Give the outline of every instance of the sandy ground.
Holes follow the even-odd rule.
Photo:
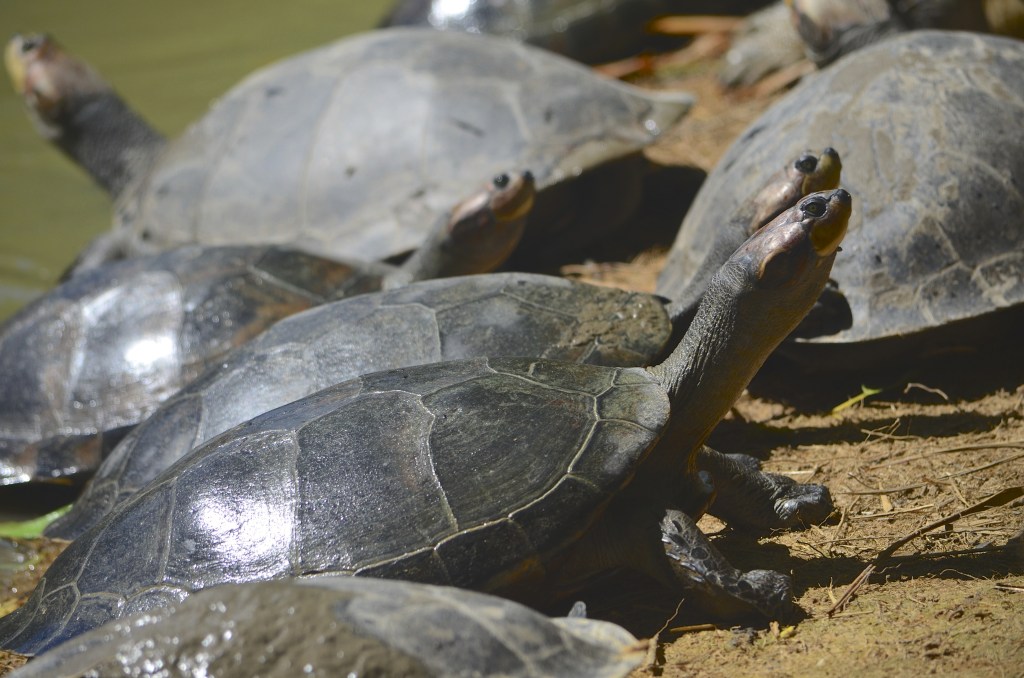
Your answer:
[[[802,532],[752,535],[734,531],[709,517],[700,523],[723,552],[740,568],[773,568],[792,574],[800,612],[793,619],[777,620],[759,627],[708,627],[682,613],[673,617],[678,602],[638,581],[634,587],[616,587],[607,604],[591,608],[624,623],[636,634],[659,639],[648,664],[634,676],[760,676],[907,675],[1024,676],[1024,504],[1019,496],[998,507],[976,511],[912,539],[876,568],[844,605],[840,599],[882,550],[919,529],[969,508],[990,497],[1012,495],[1024,485],[1024,361],[1012,352],[999,356],[958,356],[952,361],[942,357],[911,375],[876,376],[866,386],[884,386],[882,392],[833,414],[829,410],[860,390],[855,383],[836,384],[809,407],[746,394],[716,431],[711,442],[728,451],[744,451],[764,459],[768,470],[830,487],[838,509],[830,522]],[[695,61],[684,57],[656,71],[657,85],[689,89],[701,99],[690,117],[650,152],[659,161],[710,170],[733,138],[778,95],[763,92],[724,96],[713,77],[717,61],[706,56]],[[640,252],[631,262],[587,262],[563,268],[563,274],[649,291],[663,259],[663,247]],[[8,598],[24,596],[30,583],[6,581]],[[45,567],[45,556],[34,569],[37,574]]]

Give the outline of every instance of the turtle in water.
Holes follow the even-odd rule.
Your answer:
[[[814,143],[843,150],[843,184],[863,201],[850,221],[850,231],[832,274],[835,283],[821,309],[840,307],[853,318],[849,328],[827,335],[811,331],[781,347],[780,353],[815,372],[831,372],[834,377],[821,386],[840,384],[843,370],[860,380],[864,369],[911,368],[932,351],[973,346],[990,351],[1001,337],[1018,336],[1024,297],[1024,229],[1012,226],[1024,211],[1024,137],[1020,133],[1024,110],[1024,42],[990,35],[922,30],[911,32],[855,52],[814,75],[768,109],[733,144],[709,176],[687,214],[657,285],[657,292],[670,297],[681,288],[698,295],[703,287],[694,276],[705,259],[692,262],[695,247],[712,242],[723,252],[743,241],[747,234],[737,228],[722,228],[713,217],[722,202],[757,191],[765,163]]]
[[[613,366],[642,366],[656,363],[673,333],[681,334],[693,313],[689,305],[668,303],[656,297],[533,274],[496,274],[422,282],[402,289],[364,295],[317,307],[284,320],[227,356],[164,403],[110,453],[69,512],[47,527],[47,536],[73,540],[190,450],[237,424],[319,390],[369,372],[471,357],[527,356]],[[763,189],[730,216],[751,231],[766,223],[809,193],[838,185],[840,163],[837,154],[829,148],[819,157],[803,152],[771,178]],[[776,527],[818,522],[831,511],[831,500],[823,486],[790,485],[782,476],[763,476],[776,486],[779,510],[760,519]],[[747,472],[718,468],[728,461],[708,452],[711,475],[732,478],[751,477]],[[726,497],[710,510],[716,514],[730,503]]]
[[[810,195],[755,234],[720,268],[683,338],[663,362],[648,368],[613,368],[528,358],[480,358],[377,372],[326,389],[242,424],[200,446],[75,541],[56,559],[25,606],[0,620],[0,646],[25,654],[37,653],[117,617],[155,607],[217,584],[319,574],[354,574],[460,586],[526,599],[571,590],[593,573],[632,565],[690,597],[703,598],[713,613],[727,618],[753,612],[775,617],[791,607],[791,584],[787,576],[762,569],[743,573],[729,567],[681,509],[707,499],[695,482],[694,462],[703,441],[766,358],[816,300],[827,279],[851,211],[850,193],[838,189]]]
[[[280,318],[321,303],[429,277],[491,270],[505,259],[518,241],[535,192],[530,173],[497,176],[488,186],[461,203],[436,224],[429,241],[400,267],[351,261],[347,264],[276,246],[203,247],[194,245],[101,267],[71,278],[0,325],[0,370],[6,387],[0,390],[0,485],[37,481],[61,481],[90,472],[127,431],[154,411],[157,405],[218,361],[227,351],[251,339]]]
[[[507,599],[455,588],[367,578],[327,576],[220,586],[199,593],[181,603],[102,626],[33,660],[19,675],[23,677],[68,678],[86,675],[149,675],[153,667],[201,668],[210,675],[290,678],[295,675],[328,676],[466,676],[624,678],[645,660],[648,646],[617,625],[580,616],[550,618]]]
[[[110,191],[115,201],[115,227],[80,256],[78,270],[108,259],[195,242],[208,245],[253,243],[296,244],[324,255],[389,260],[421,245],[433,220],[461,198],[466,186],[511,167],[529,167],[540,190],[521,253],[523,259],[551,258],[597,240],[624,221],[640,206],[647,163],[639,151],[687,112],[693,99],[684,93],[647,91],[599,76],[585,67],[543,50],[503,39],[412,28],[398,28],[361,34],[295,56],[255,72],[216,102],[208,113],[175,141],[167,142],[131,110],[96,72],[44,36],[16,36],[7,44],[6,61],[13,82],[41,131]]]

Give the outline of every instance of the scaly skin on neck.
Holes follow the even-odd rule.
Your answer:
[[[154,130],[113,92],[92,95],[75,103],[70,113],[57,121],[58,133],[52,140],[61,150],[85,169],[95,181],[108,191],[113,199],[117,199],[134,178],[147,172],[165,142],[164,137]]]
[[[671,401],[672,420],[668,430],[642,469],[648,477],[678,478],[680,473],[693,471],[696,452],[775,347],[788,335],[813,305],[827,281],[838,244],[850,215],[849,195],[841,190],[829,193],[828,210],[821,218],[809,218],[800,208],[824,193],[807,198],[750,238],[714,276],[690,326],[677,347],[663,363],[647,369],[665,388]],[[791,280],[776,286],[757,282],[768,256],[788,248],[790,257],[799,257],[801,262]]]

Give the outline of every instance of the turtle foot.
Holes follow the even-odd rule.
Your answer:
[[[760,569],[743,572],[733,567],[698,528],[692,518],[681,511],[667,510],[661,524],[662,541],[676,584],[685,596],[697,603],[704,610],[722,620],[737,620],[755,615],[770,619],[786,617],[793,609],[793,592],[791,579],[782,573]]]
[[[772,529],[798,529],[822,522],[832,513],[834,506],[828,489],[821,485],[799,483],[785,476],[763,472],[757,459],[745,454],[723,454],[705,446],[698,454],[698,468],[710,474],[715,490],[714,499],[707,511],[734,527],[759,530]]]

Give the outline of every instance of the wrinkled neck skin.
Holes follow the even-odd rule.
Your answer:
[[[421,280],[492,272],[509,257],[521,238],[526,221],[525,216],[516,220],[500,222],[493,214],[480,217],[487,222],[478,224],[480,234],[461,243],[453,239],[447,227],[452,213],[447,213],[436,221],[426,241],[406,259],[384,284],[388,289]]]
[[[444,271],[448,268],[449,257],[444,246],[444,232],[449,216],[447,212],[437,219],[431,229],[427,239],[419,248],[415,250],[400,264],[387,274],[383,282],[383,289],[393,289],[407,285],[413,282],[452,275]]]
[[[745,283],[740,274],[728,264],[713,278],[688,330],[670,356],[662,364],[647,369],[665,388],[671,401],[672,415],[670,426],[645,466],[655,478],[678,479],[681,473],[693,471],[696,452],[742,392],[770,354],[801,320],[819,295],[828,277],[833,256],[818,262],[811,281],[779,291],[760,292],[765,298],[730,291],[744,288]]]
[[[90,95],[70,107],[72,111],[62,116],[53,125],[37,120],[42,133],[85,169],[116,200],[133,178],[147,172],[166,139],[151,127],[113,92],[104,92]]]
[[[751,200],[745,202],[737,209],[720,230],[721,235],[713,245],[712,251],[702,261],[700,267],[683,290],[658,290],[671,299],[666,308],[675,333],[681,335],[689,326],[711,280],[722,264],[749,236],[749,230],[757,212],[757,206]]]

